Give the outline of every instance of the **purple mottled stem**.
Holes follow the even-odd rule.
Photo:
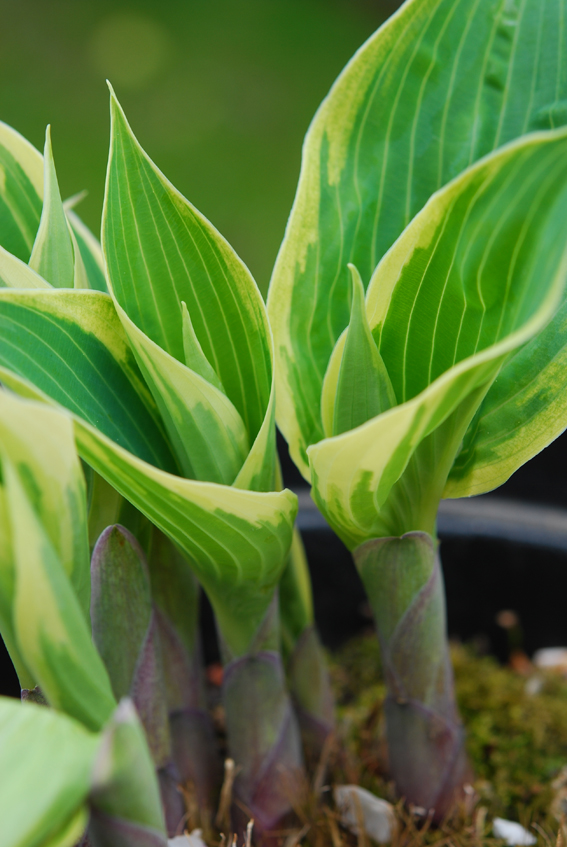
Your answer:
[[[279,625],[278,600],[275,596],[248,652],[227,662],[224,669],[223,694],[229,751],[237,769],[233,797],[233,824],[236,831],[242,831],[250,818],[255,818],[254,831],[264,844],[269,842],[271,832],[292,816],[298,793],[304,783],[304,768],[300,732],[287,687],[281,654],[277,650],[279,643]]]
[[[235,818],[243,823],[250,817],[254,818],[256,832],[265,832],[275,829],[292,810],[297,780],[303,770],[300,734],[287,691],[281,656],[272,650],[244,656],[229,663],[224,670],[223,691],[230,752],[239,770],[234,787],[236,804],[244,814],[244,818],[237,814]]]
[[[221,765],[216,746],[212,722],[207,710],[201,649],[198,628],[198,588],[186,584],[194,578],[187,570],[187,563],[174,558],[170,550],[168,559],[164,554],[162,543],[160,561],[162,568],[159,574],[152,573],[153,585],[157,585],[158,578],[164,582],[168,579],[170,583],[159,592],[156,613],[160,637],[166,697],[169,715],[169,731],[171,739],[171,754],[182,784],[194,793],[201,812],[211,814],[215,806],[221,777]],[[182,594],[187,607],[177,610],[178,598],[170,599],[164,588],[181,584],[185,589]]]
[[[314,626],[309,626],[303,632],[296,644],[288,665],[289,684],[307,756],[312,761],[317,761],[320,757],[325,741],[334,728],[334,701],[330,685],[327,665],[320,640]]]
[[[373,539],[359,546],[353,554],[374,612],[388,692],[385,705],[386,725],[390,772],[401,796],[414,805],[435,810],[434,817],[438,821],[449,811],[470,775],[464,747],[464,734],[455,703],[453,680],[446,635],[445,599],[443,582],[436,542],[425,532],[411,532],[399,538]]]

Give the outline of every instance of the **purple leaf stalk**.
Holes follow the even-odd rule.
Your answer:
[[[276,594],[246,654],[239,656],[226,656],[223,680],[223,696],[230,753],[238,769],[234,785],[233,826],[237,832],[243,832],[250,817],[255,821],[254,830],[266,844],[270,839],[270,833],[283,825],[292,812],[303,773],[303,760],[299,728],[286,685],[285,674],[280,650],[278,599]]]
[[[389,754],[389,768],[400,795],[412,804],[434,812],[434,820],[440,821],[454,804],[470,775],[464,744],[464,731],[459,718],[454,698],[453,679],[446,634],[445,599],[443,580],[436,541],[426,532],[410,532],[402,536],[371,539],[354,549],[353,556],[373,608],[388,692],[385,704],[386,732]]]

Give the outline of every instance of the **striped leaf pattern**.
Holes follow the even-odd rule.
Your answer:
[[[43,188],[43,163],[41,155],[31,144],[12,128],[0,121],[0,219],[1,243],[4,248],[21,260],[27,263],[30,257],[40,220],[42,208]]]
[[[72,237],[60,194],[53,158],[49,126],[47,129],[44,153],[44,195],[42,213],[31,256],[29,262],[30,267],[56,288],[73,288],[75,281],[75,258]]]
[[[324,437],[320,409],[322,383],[333,348],[349,320],[348,262],[354,263],[367,283],[376,265],[431,195],[473,162],[519,135],[535,130],[551,129],[567,122],[566,0],[410,0],[359,50],[339,78],[317,114],[307,136],[298,191],[272,281],[268,304],[274,330],[278,376],[278,421],[300,470],[309,478],[306,448]]]
[[[0,289],[0,365],[36,386],[30,396],[49,397],[98,428],[110,438],[139,457],[165,470],[176,472],[177,464],[164,432],[154,401],[142,378],[110,298],[102,293],[64,290],[41,292]]]
[[[313,472],[314,496],[341,537],[352,548],[369,538],[420,529],[433,534],[437,507],[448,474],[470,422],[508,355],[520,348],[544,328],[560,304],[567,273],[567,130],[529,135],[482,160],[433,196],[378,265],[367,293],[368,322],[400,404],[343,435],[321,441],[307,449]]]
[[[290,491],[272,492],[245,491],[234,487],[188,480],[165,472],[143,461],[110,439],[79,415],[74,415],[76,441],[79,453],[86,462],[177,544],[187,556],[192,568],[209,595],[224,636],[235,655],[245,652],[266,612],[285,565],[297,509],[297,499]],[[10,369],[0,367],[0,378],[5,385],[22,396],[47,400],[34,385]]]
[[[0,397],[0,456],[5,497],[5,510],[10,536],[10,558],[2,563],[12,571],[2,577],[2,606],[6,607],[10,636],[35,683],[39,684],[50,704],[76,718],[90,729],[99,730],[107,721],[115,706],[107,674],[91,639],[90,626],[90,580],[84,480],[75,450],[73,428],[71,418],[41,404],[24,401],[3,390]],[[11,581],[11,596],[4,594]]]
[[[87,823],[86,799],[90,785],[91,773],[100,743],[100,738],[90,733],[73,720],[50,709],[30,704],[21,704],[14,700],[2,697],[0,701],[0,819],[2,823],[0,834],[0,847],[42,847],[46,844],[55,844],[59,847],[70,847],[78,841]]]
[[[270,405],[273,391],[271,337],[261,296],[249,272],[213,226],[167,181],[138,144],[114,95],[111,99],[112,137],[103,221],[103,246],[112,296],[140,365],[157,402],[184,471],[188,477],[227,484],[234,483],[254,443],[253,469],[245,471],[246,482],[268,490],[273,484],[273,441],[264,430],[273,428]],[[201,365],[194,370],[186,359],[187,323],[185,308],[199,349],[215,376],[209,382]]]

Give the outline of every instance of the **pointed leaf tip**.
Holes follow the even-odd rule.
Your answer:
[[[379,352],[371,332],[366,313],[364,286],[359,272],[353,264],[349,264],[352,286],[351,318],[344,341],[344,346],[337,344],[337,356],[342,351],[340,366],[337,373],[337,357],[333,355],[329,366],[330,372],[329,379],[336,373],[336,388],[332,428],[332,434],[337,435],[357,427],[381,413],[396,405],[396,399],[386,367]],[[326,379],[325,393],[329,391],[329,384]]]
[[[109,527],[103,531],[94,548],[91,567],[92,586],[91,605],[92,637],[109,675],[114,693],[117,699],[130,693],[140,655],[146,638],[151,614],[151,596],[149,574],[144,554],[137,541],[128,530],[118,524]],[[120,644],[120,651],[116,650],[116,644]]]

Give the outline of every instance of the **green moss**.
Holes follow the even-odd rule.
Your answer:
[[[567,761],[567,680],[551,673],[526,676],[499,664],[493,658],[476,656],[471,649],[453,645],[452,652],[458,704],[467,732],[467,747],[476,777],[475,787],[490,818],[497,815],[524,822],[535,821],[549,830],[558,827],[549,812],[554,793],[551,783]],[[379,649],[375,636],[366,636],[350,642],[332,660],[332,678],[337,701],[340,730],[344,750],[338,760],[336,778],[356,782],[382,796],[393,799],[393,787],[387,783],[385,749],[381,740],[382,710],[385,688],[381,675]],[[540,688],[533,694],[536,676]]]

